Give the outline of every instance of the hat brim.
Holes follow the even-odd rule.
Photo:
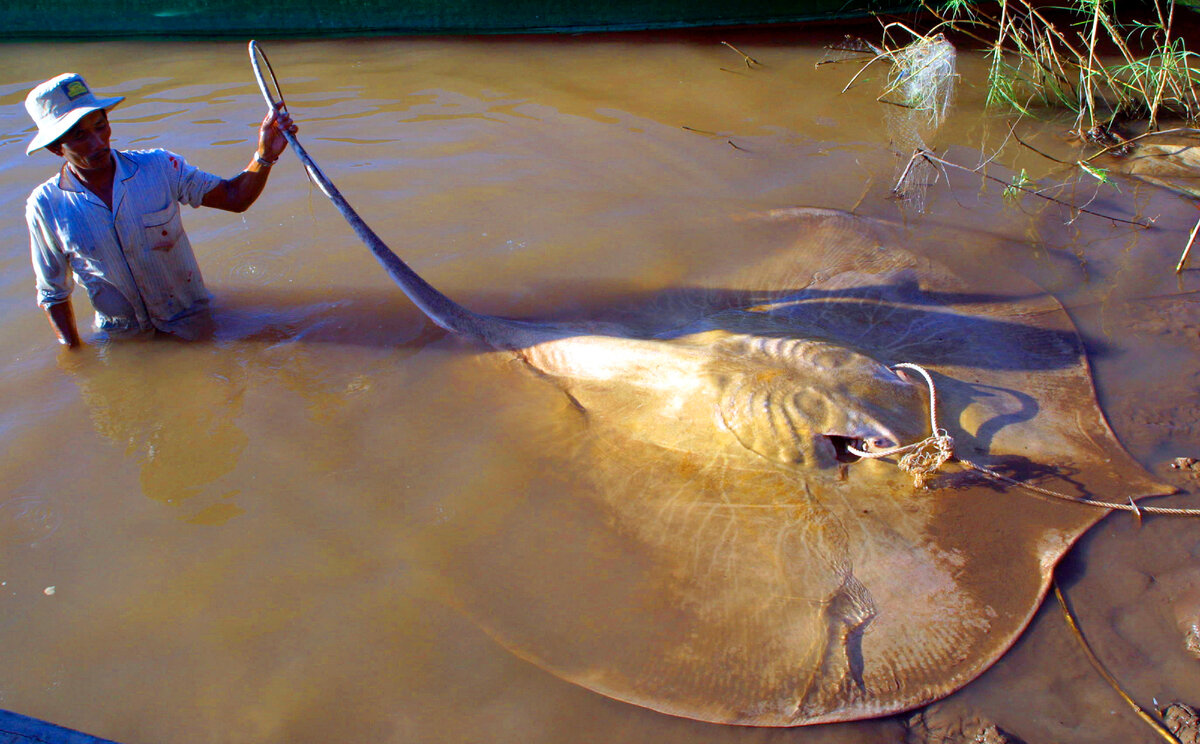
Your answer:
[[[40,129],[27,147],[27,156],[52,143],[64,135],[81,119],[88,114],[98,110],[110,111],[125,99],[122,95],[114,98],[97,99],[94,105],[75,108],[56,121],[50,126]]]

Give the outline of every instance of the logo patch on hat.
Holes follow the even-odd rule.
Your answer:
[[[76,79],[68,82],[63,88],[68,100],[74,100],[88,93],[88,88],[82,80]]]

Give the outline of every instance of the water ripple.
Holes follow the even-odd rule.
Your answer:
[[[293,264],[282,251],[265,248],[241,248],[226,272],[229,280],[236,284],[242,285],[261,286],[273,281],[279,281],[290,273]]]
[[[35,497],[27,497],[14,499],[0,504],[0,544],[11,546],[17,545],[32,546],[54,534],[61,527],[62,517],[49,500]]]

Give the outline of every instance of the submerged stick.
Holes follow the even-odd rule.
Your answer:
[[[1132,220],[1118,217],[1087,209],[1025,187],[1005,181],[980,170],[966,167],[939,157],[931,151],[926,149],[917,149],[910,159],[910,163],[917,158],[923,158],[930,162],[972,173],[1005,186],[1064,206],[1078,213],[1088,214],[1115,222],[1148,228],[1154,224],[1151,220],[1139,219]],[[898,191],[899,185],[892,191]]]
[[[1070,629],[1084,651],[1088,660],[1104,679],[1133,710],[1135,714],[1155,730],[1164,740],[1173,744],[1181,744],[1180,740],[1165,727],[1160,721],[1145,710],[1125,692],[1113,675],[1106,668],[1096,655],[1084,637],[1061,589],[1055,580],[1053,586],[1054,592]]]
[[[1196,240],[1197,236],[1200,231],[1200,220],[1198,220],[1196,225],[1192,229],[1188,242],[1179,260],[1175,269],[1176,274],[1181,273],[1184,268],[1189,255],[1190,251]]]
[[[752,69],[756,65],[762,67],[762,63],[751,57],[727,42],[721,41],[720,43],[724,45],[743,57],[747,67]]]

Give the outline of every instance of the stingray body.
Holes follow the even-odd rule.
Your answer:
[[[804,245],[744,282],[663,320],[667,327],[649,335],[610,325],[534,323],[473,314],[438,293],[385,248],[375,251],[407,294],[443,328],[518,354],[534,369],[557,382],[586,413],[596,441],[590,464],[603,513],[595,528],[611,533],[601,551],[558,546],[544,534],[503,534],[484,553],[504,553],[503,542],[540,545],[524,559],[506,561],[504,582],[465,568],[455,578],[464,607],[508,648],[562,677],[609,696],[672,714],[721,723],[782,726],[849,720],[898,712],[943,696],[980,674],[1016,640],[1045,594],[1054,563],[1106,511],[1013,493],[974,473],[951,470],[919,490],[888,461],[845,462],[845,444],[884,446],[915,441],[928,434],[928,392],[889,367],[903,361],[920,363],[935,375],[945,427],[969,456],[1013,476],[1072,495],[1115,499],[1164,491],[1119,446],[1097,406],[1080,340],[1059,304],[1031,285],[1007,296],[973,292],[952,274],[903,250],[890,226],[827,210],[792,210],[784,217]],[[537,578],[547,562],[560,567],[579,600],[557,597]],[[783,291],[762,284],[784,276]]]
[[[924,365],[937,381],[941,423],[971,460],[1062,494],[1114,501],[1171,490],[1152,480],[1118,444],[1096,402],[1081,342],[1061,305],[1027,281],[1001,294],[975,291],[951,272],[905,250],[898,229],[836,211],[799,209],[774,216],[797,237],[795,249],[739,278],[723,277],[719,291],[696,291],[684,310],[665,304],[651,333],[613,325],[537,323],[474,314],[438,292],[382,244],[291,136],[291,143],[314,177],[407,295],[439,326],[519,356],[569,394],[586,415],[591,441],[584,453],[596,500],[586,540],[561,540],[553,513],[487,532],[471,556],[449,557],[442,567],[465,610],[508,649],[566,679],[614,698],[675,715],[721,723],[784,727],[897,713],[944,696],[978,676],[1013,644],[1044,598],[1055,563],[1106,510],[1032,497],[952,466],[920,490],[889,461],[844,462],[847,443],[881,446],[914,441],[928,434],[928,393],[891,370],[898,361]]]

